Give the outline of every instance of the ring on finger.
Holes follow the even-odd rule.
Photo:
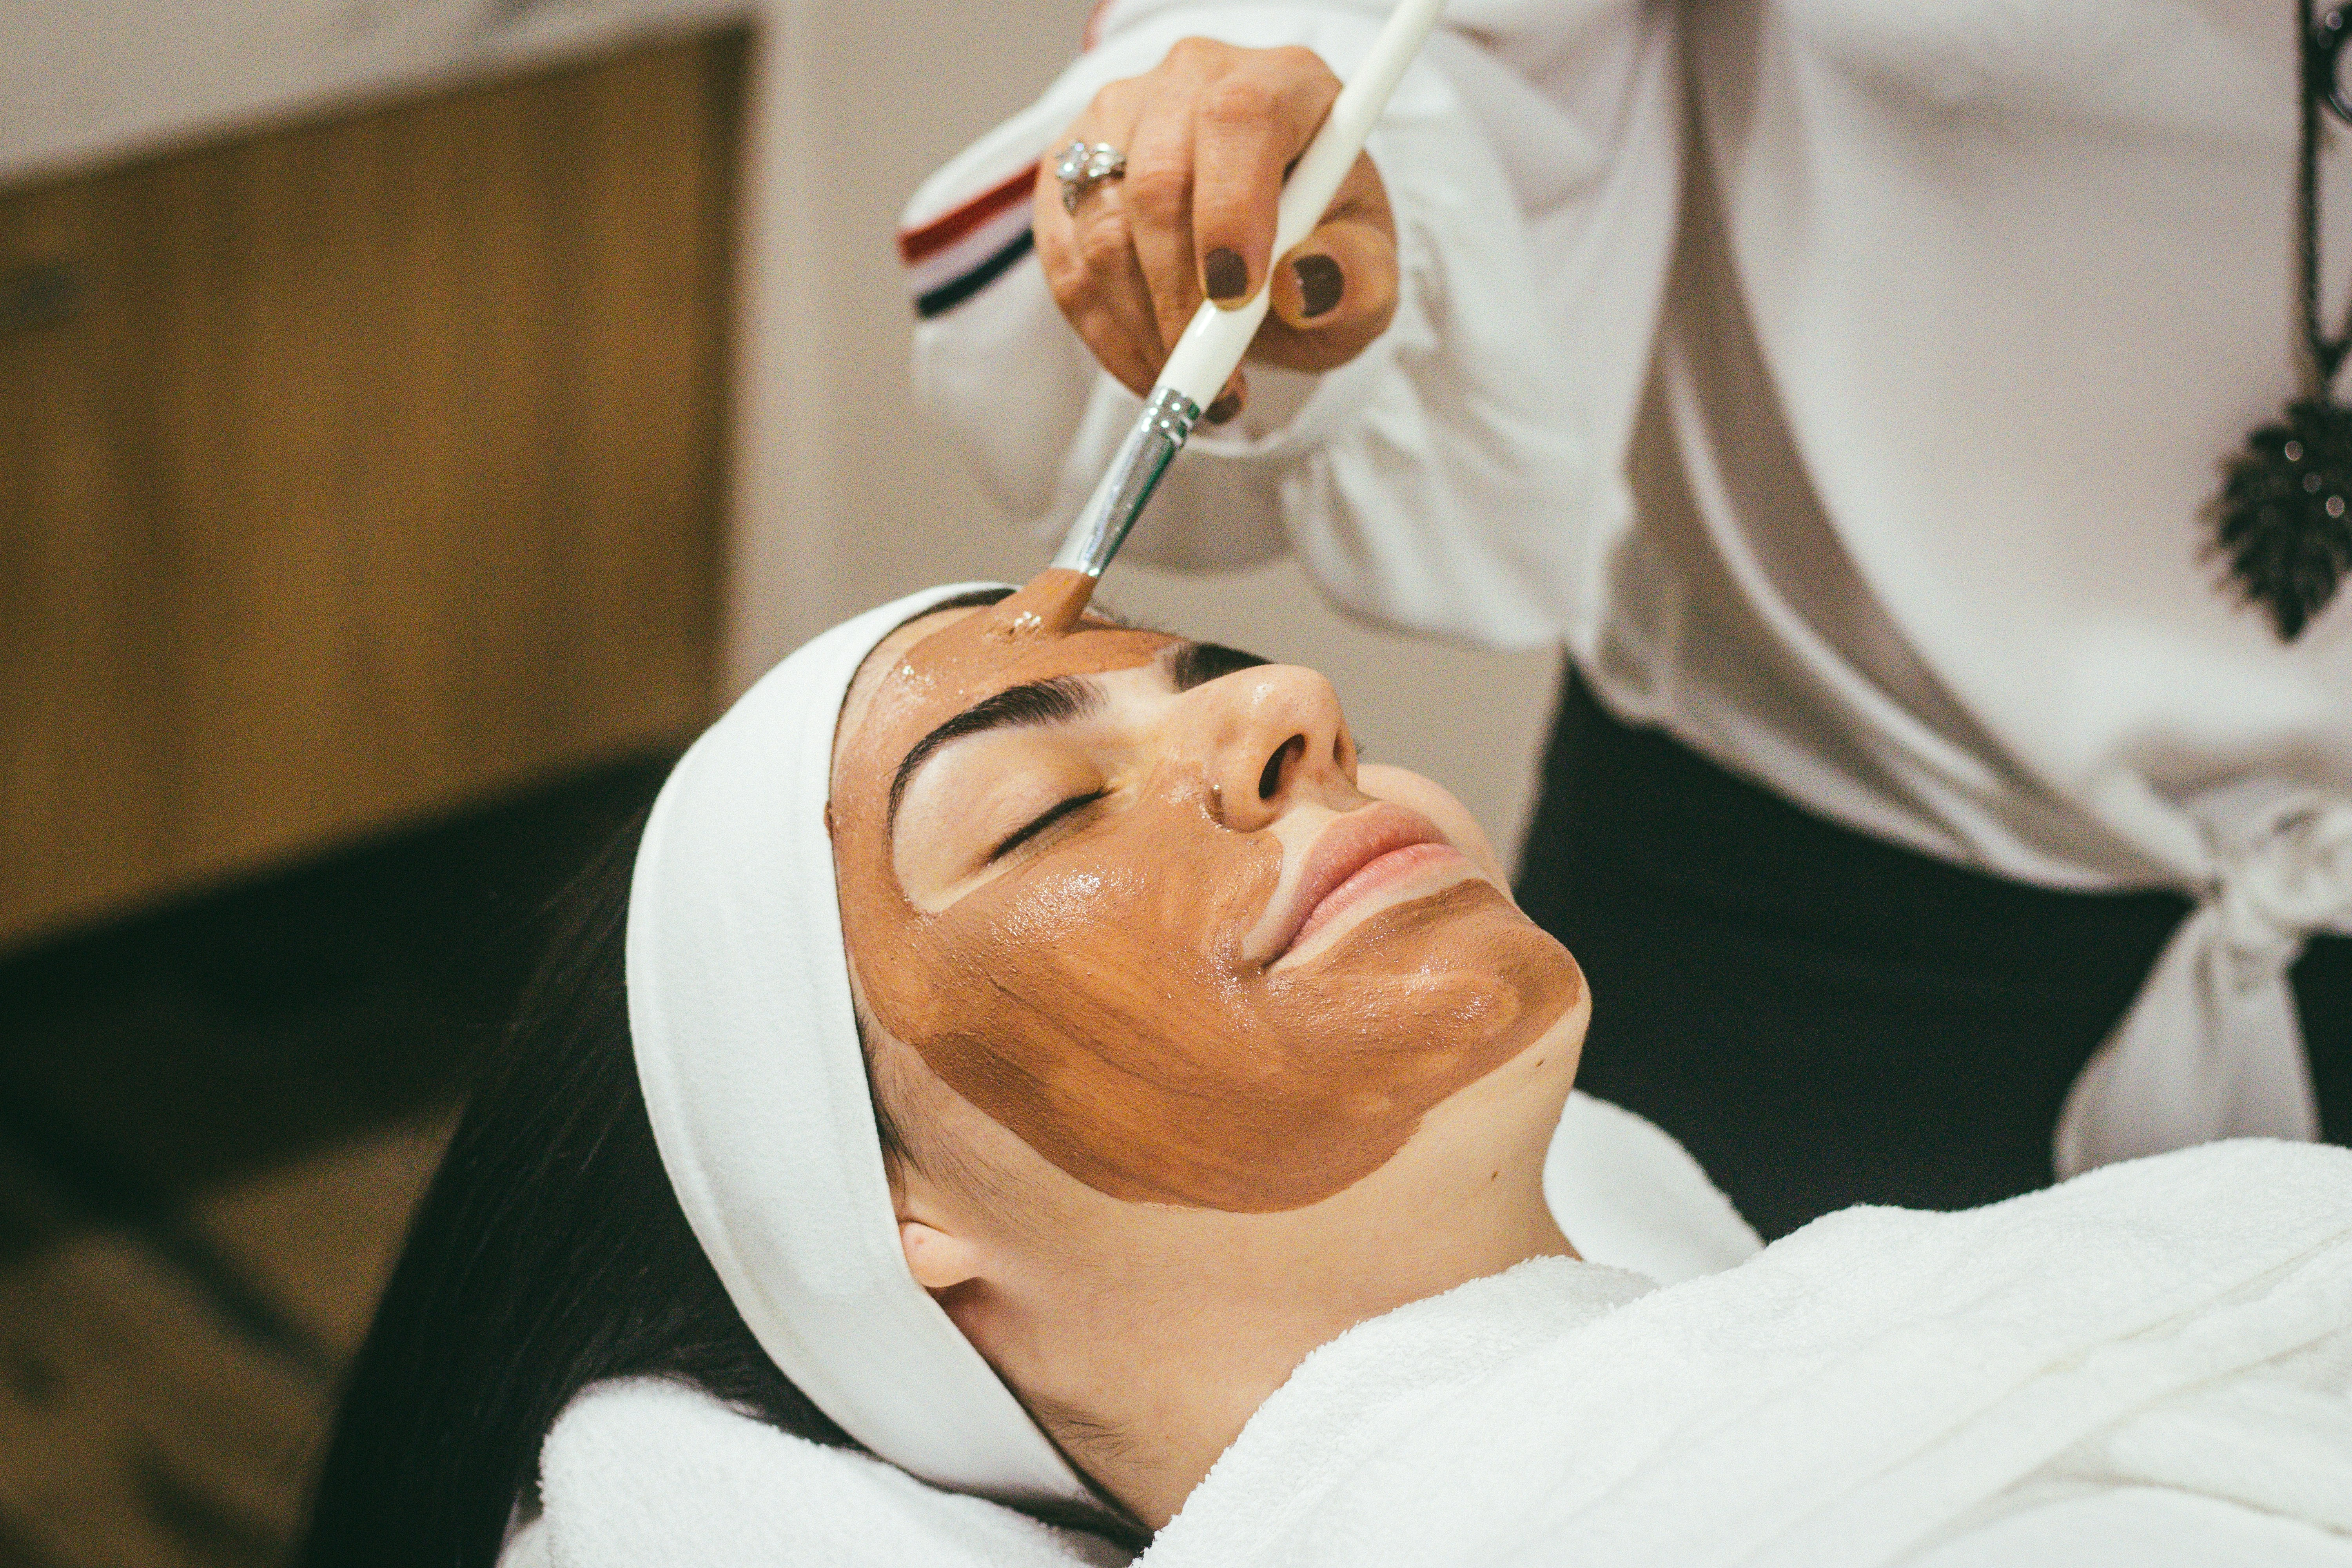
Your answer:
[[[1062,150],[1053,171],[1061,186],[1062,203],[1066,212],[1074,214],[1080,203],[1098,186],[1118,181],[1125,175],[1127,160],[1125,153],[1110,144],[1076,140]]]

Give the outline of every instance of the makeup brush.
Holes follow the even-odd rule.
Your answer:
[[[1051,569],[1082,574],[1090,583],[1098,578],[1145,508],[1165,470],[1186,442],[1205,405],[1216,397],[1240,363],[1269,307],[1270,279],[1245,305],[1228,310],[1204,300],[1172,350],[1139,416],[1051,563]],[[1312,233],[1361,150],[1365,138],[1437,17],[1444,0],[1401,0],[1354,76],[1342,86],[1320,128],[1290,172],[1283,187],[1272,254],[1277,259]]]

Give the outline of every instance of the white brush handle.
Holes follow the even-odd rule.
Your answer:
[[[1244,305],[1228,310],[1204,300],[1180,338],[1136,421],[1070,531],[1052,565],[1098,577],[1117,552],[1206,406],[1213,402],[1242,359],[1268,310],[1270,278]],[[1287,177],[1280,200],[1272,258],[1276,261],[1311,233],[1332,200],[1401,77],[1431,29],[1445,0],[1401,0],[1354,76],[1342,87],[1319,130]]]
[[[1445,0],[1400,0],[1360,66],[1338,94],[1324,122],[1291,172],[1283,189],[1270,261],[1276,261],[1313,232],[1361,151],[1366,137],[1434,23]],[[1230,310],[1204,300],[1172,351],[1153,390],[1174,389],[1202,408],[1214,401],[1243,358],[1266,312],[1271,293],[1270,278],[1246,303]]]

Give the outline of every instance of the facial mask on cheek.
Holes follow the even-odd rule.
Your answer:
[[[908,914],[903,944],[861,970],[877,1016],[951,1087],[1068,1174],[1115,1198],[1241,1212],[1292,1210],[1336,1194],[1387,1163],[1433,1105],[1531,1045],[1575,1000],[1581,985],[1565,952],[1517,915],[1492,885],[1475,880],[1371,917],[1309,963],[1273,973],[1242,961],[1238,942],[1263,910],[1280,872],[1279,847],[1223,829],[1196,806],[1150,801],[1094,839],[989,883],[939,915]]]

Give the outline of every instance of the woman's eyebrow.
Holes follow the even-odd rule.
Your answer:
[[[1182,642],[1171,657],[1170,672],[1175,689],[1181,693],[1241,669],[1265,665],[1271,661],[1260,656],[1215,643]]]
[[[1067,723],[1097,710],[1104,698],[1097,685],[1077,677],[1066,675],[1019,684],[992,694],[943,721],[918,741],[905,754],[894,775],[889,795],[888,820],[893,829],[898,805],[913,775],[934,752],[953,741],[993,729]]]

